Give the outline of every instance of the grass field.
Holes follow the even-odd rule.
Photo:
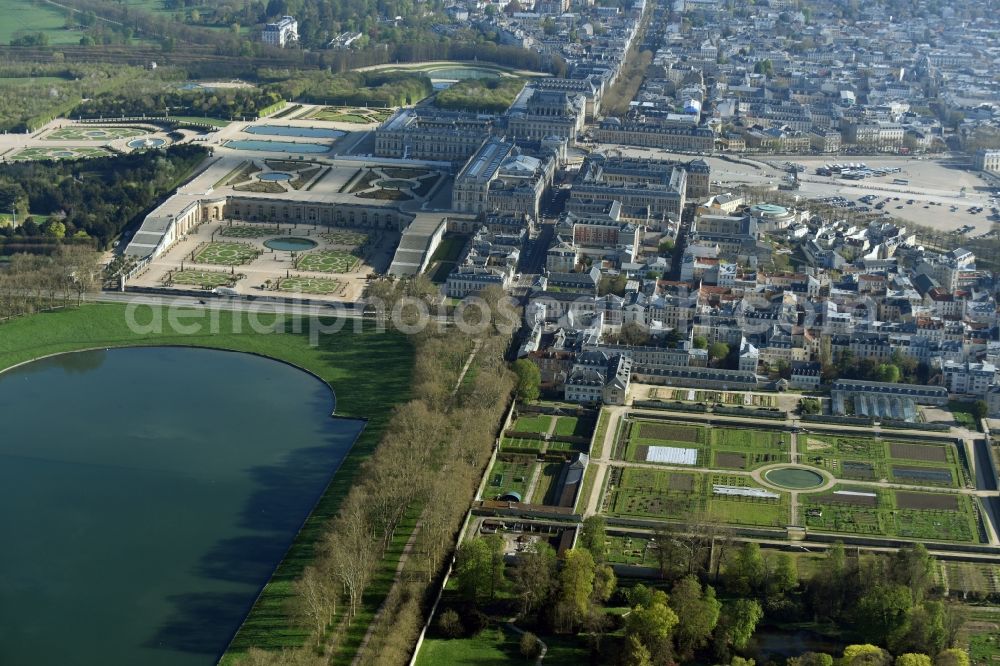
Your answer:
[[[32,147],[22,149],[13,155],[7,158],[11,161],[31,161],[49,159],[57,160],[68,159],[80,159],[110,156],[108,151],[99,147],[62,147],[44,148]]]
[[[18,32],[32,33],[41,32],[46,35],[50,44],[77,44],[83,35],[83,31],[69,30],[65,28],[66,19],[64,13],[54,6],[43,4],[37,4],[23,0],[0,0],[0,8],[3,18],[0,22],[0,44],[7,45]]]
[[[209,242],[192,251],[191,260],[197,263],[215,265],[238,265],[250,263],[261,254],[260,250],[248,244],[232,242]]]
[[[512,664],[527,663],[521,655],[519,647],[519,636],[510,630],[501,630],[502,641],[497,640],[497,629],[487,629],[470,638],[447,639],[431,638],[424,641],[416,661],[417,666],[439,666],[445,664],[476,666],[498,666]]]
[[[296,269],[306,271],[328,273],[347,273],[354,269],[360,261],[357,257],[349,253],[338,250],[314,250],[300,255],[296,260]]]
[[[107,141],[121,139],[150,133],[150,130],[131,127],[94,127],[86,125],[75,125],[57,129],[47,134],[44,138],[50,140],[80,141],[84,140]]]
[[[549,430],[551,426],[552,416],[541,414],[530,416],[519,416],[514,423],[511,429],[516,432],[546,434]]]
[[[166,330],[167,311],[140,308],[136,318],[146,324],[158,320],[164,323],[164,329],[139,334],[127,326],[126,305],[100,304],[19,319],[0,325],[0,369],[51,354],[81,349],[132,346],[167,345],[207,347],[260,354],[309,370],[332,387],[337,395],[336,411],[340,416],[368,419],[366,426],[266,587],[234,640],[231,653],[238,653],[253,645],[275,648],[300,644],[304,634],[286,606],[292,582],[312,560],[315,543],[325,525],[336,512],[343,496],[355,482],[362,462],[371,454],[380,439],[394,405],[409,399],[413,348],[404,335],[351,330],[320,336],[318,346],[310,345],[308,325],[300,327],[303,332],[294,334],[295,324],[286,319],[285,333],[255,334],[247,316],[223,311],[210,314],[219,320],[218,333],[213,333],[208,313],[200,309],[182,312],[184,324],[200,322],[201,331],[186,335]],[[381,593],[366,597],[366,616],[357,619],[356,626],[372,615],[388,589],[384,585]],[[394,552],[400,552],[408,537],[405,528],[400,530],[401,541]],[[383,563],[391,580],[394,563]],[[260,315],[261,323],[267,323],[268,315]]]

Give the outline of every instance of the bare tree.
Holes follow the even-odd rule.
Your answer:
[[[318,639],[321,639],[336,612],[338,595],[330,575],[322,573],[315,565],[305,568],[301,577],[295,583],[295,598],[298,602],[298,612],[303,618],[312,623]]]

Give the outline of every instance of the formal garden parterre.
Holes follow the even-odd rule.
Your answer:
[[[816,531],[875,537],[979,543],[987,538],[965,459],[953,440],[893,434],[883,438],[816,427],[794,432],[788,427],[756,422],[709,421],[677,415],[661,419],[626,413],[610,455],[612,461],[602,488],[598,488],[601,511],[610,517],[684,522],[696,519],[736,526],[782,528],[797,524]],[[828,480],[816,487],[784,490],[768,480],[764,473],[793,461],[800,468],[813,470]]]
[[[191,253],[190,258],[193,262],[201,264],[236,266],[249,263],[262,254],[262,250],[248,243],[234,242],[221,242],[215,241],[202,244]]]
[[[53,130],[44,136],[44,140],[63,141],[109,141],[129,138],[151,133],[153,130],[136,127],[122,126],[102,126],[72,125]]]
[[[73,147],[34,147],[24,148],[5,159],[12,161],[62,160],[106,157],[111,154],[103,148],[88,146],[75,146]]]

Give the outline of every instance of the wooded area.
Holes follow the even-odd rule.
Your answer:
[[[448,109],[502,113],[507,110],[524,87],[524,79],[504,78],[502,79],[473,79],[461,81],[438,93],[434,101],[435,106]]]
[[[265,87],[280,97],[313,103],[328,104],[390,106],[415,104],[431,94],[433,90],[430,79],[420,72],[351,72],[334,74],[329,71],[307,71],[293,72],[286,70],[260,70],[261,81],[274,81]]]
[[[181,144],[162,151],[141,152],[123,156],[71,161],[35,161],[0,165],[0,211],[17,210],[24,221],[16,231],[8,226],[0,228],[0,251],[7,254],[31,248],[33,239],[93,238],[99,248],[106,248],[127,226],[173,190],[208,155],[205,147]]]
[[[85,294],[95,291],[100,285],[101,278],[100,254],[87,244],[61,244],[48,256],[21,254],[14,255],[4,269],[0,271],[0,322],[15,317],[31,314],[53,308],[79,304]]]

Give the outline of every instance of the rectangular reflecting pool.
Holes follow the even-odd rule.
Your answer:
[[[0,665],[211,666],[218,659],[363,427],[361,421],[331,418],[335,398],[325,383],[291,366],[252,355],[184,348],[138,348],[60,355],[0,373],[0,400],[5,418],[0,446],[0,507],[3,529],[0,568]]]
[[[299,137],[324,138],[338,138],[346,135],[346,132],[340,130],[325,128],[268,125],[255,125],[246,128],[244,131],[251,134],[269,135]]]
[[[324,153],[330,150],[331,146],[325,144],[298,142],[292,142],[250,139],[252,140],[233,140],[227,141],[224,145],[227,147],[239,150],[264,151],[288,153]]]

